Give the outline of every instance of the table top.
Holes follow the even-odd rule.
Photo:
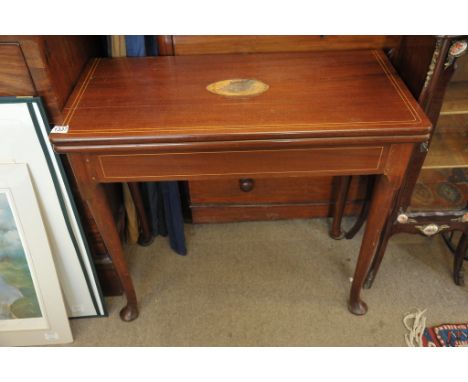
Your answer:
[[[55,145],[119,143],[227,141],[232,140],[334,137],[376,137],[402,135],[406,136],[428,134],[430,123],[387,59],[383,51],[357,51],[220,55],[178,56],[131,58],[92,59],[65,107],[65,118],[62,124],[70,126],[67,134],[50,134]],[[257,85],[251,81],[235,83],[230,87],[217,86],[223,90],[241,91],[241,96],[228,96],[215,94],[207,89],[210,84],[231,79],[258,80],[263,92],[257,95],[244,95]]]

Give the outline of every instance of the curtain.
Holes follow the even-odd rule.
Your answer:
[[[184,232],[184,226],[179,186],[177,182],[147,182],[139,184],[145,206],[148,214],[153,235],[168,236],[171,248],[179,255],[185,255],[187,254]],[[124,45],[127,57],[153,56],[157,55],[158,51],[156,41],[156,36],[129,35],[125,36],[113,36],[107,41],[119,48],[117,49],[108,49],[113,52],[117,50],[120,54]],[[117,45],[115,43],[115,37],[119,37]]]

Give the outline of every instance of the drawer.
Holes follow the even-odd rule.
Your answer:
[[[301,177],[289,178],[247,178],[251,183],[251,188],[245,188],[245,182],[240,179],[223,179],[199,181],[189,181],[190,198],[192,205],[209,204],[237,204],[280,203],[328,203],[333,197],[332,193],[335,180],[332,176],[324,177],[318,177],[305,178]],[[348,200],[362,200],[365,196],[365,182],[362,177],[353,177],[349,193]]]
[[[382,172],[382,168],[385,151],[383,146],[374,146],[370,147],[335,147],[296,149],[264,149],[260,150],[166,153],[103,154],[92,156],[93,163],[92,168],[96,168],[96,176],[100,182],[168,180],[200,180],[205,179],[251,177],[259,176],[266,177],[288,177],[315,175],[369,174]]]

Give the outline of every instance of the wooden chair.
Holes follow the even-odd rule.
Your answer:
[[[455,72],[457,59],[467,51],[466,45],[462,41],[468,41],[468,36],[405,36],[393,57],[393,63],[399,73],[415,96],[435,127],[437,124],[448,85]],[[420,234],[430,236],[443,232],[461,231],[462,235],[458,244],[453,250],[454,256],[453,278],[457,285],[464,285],[462,267],[468,243],[468,205],[463,209],[455,211],[443,211],[411,212],[410,208],[412,195],[419,175],[425,161],[431,141],[414,152],[412,164],[398,198],[394,202],[394,213],[388,220],[364,287],[370,288],[380,267],[388,241],[392,235],[400,232]],[[359,230],[365,221],[368,207],[364,206],[356,223],[351,230],[345,233],[342,228],[342,219],[351,177],[340,179],[336,200],[332,226],[331,236],[336,239],[346,238],[351,239]],[[464,81],[468,81],[468,67],[466,60],[463,71]],[[372,191],[372,180],[368,181],[368,196]],[[457,51],[457,47],[465,50]],[[433,129],[432,138],[436,129]]]

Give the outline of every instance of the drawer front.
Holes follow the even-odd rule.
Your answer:
[[[269,177],[347,174],[368,174],[381,172],[385,151],[383,146],[364,147],[322,148],[275,150],[232,151],[210,152],[171,153],[100,154],[93,158],[97,179],[102,182],[168,180],[198,180],[225,177],[241,177],[258,176]]]
[[[203,206],[203,205],[191,207],[193,223],[219,223],[249,221],[260,221],[290,219],[299,219],[331,216],[331,206],[328,204],[312,204],[298,204],[260,205],[219,205]],[[356,202],[354,203],[348,203],[345,209],[345,215],[356,215],[362,207],[362,204]]]
[[[241,188],[243,179],[224,179],[197,181],[190,181],[189,184],[191,205],[235,204],[239,204],[292,203],[324,203],[328,204],[333,197],[333,186],[336,178],[319,176],[306,178],[301,177],[291,178],[249,178],[252,183],[252,188],[246,191]],[[366,183],[363,177],[353,177],[348,196],[348,200],[362,200],[365,196]]]

